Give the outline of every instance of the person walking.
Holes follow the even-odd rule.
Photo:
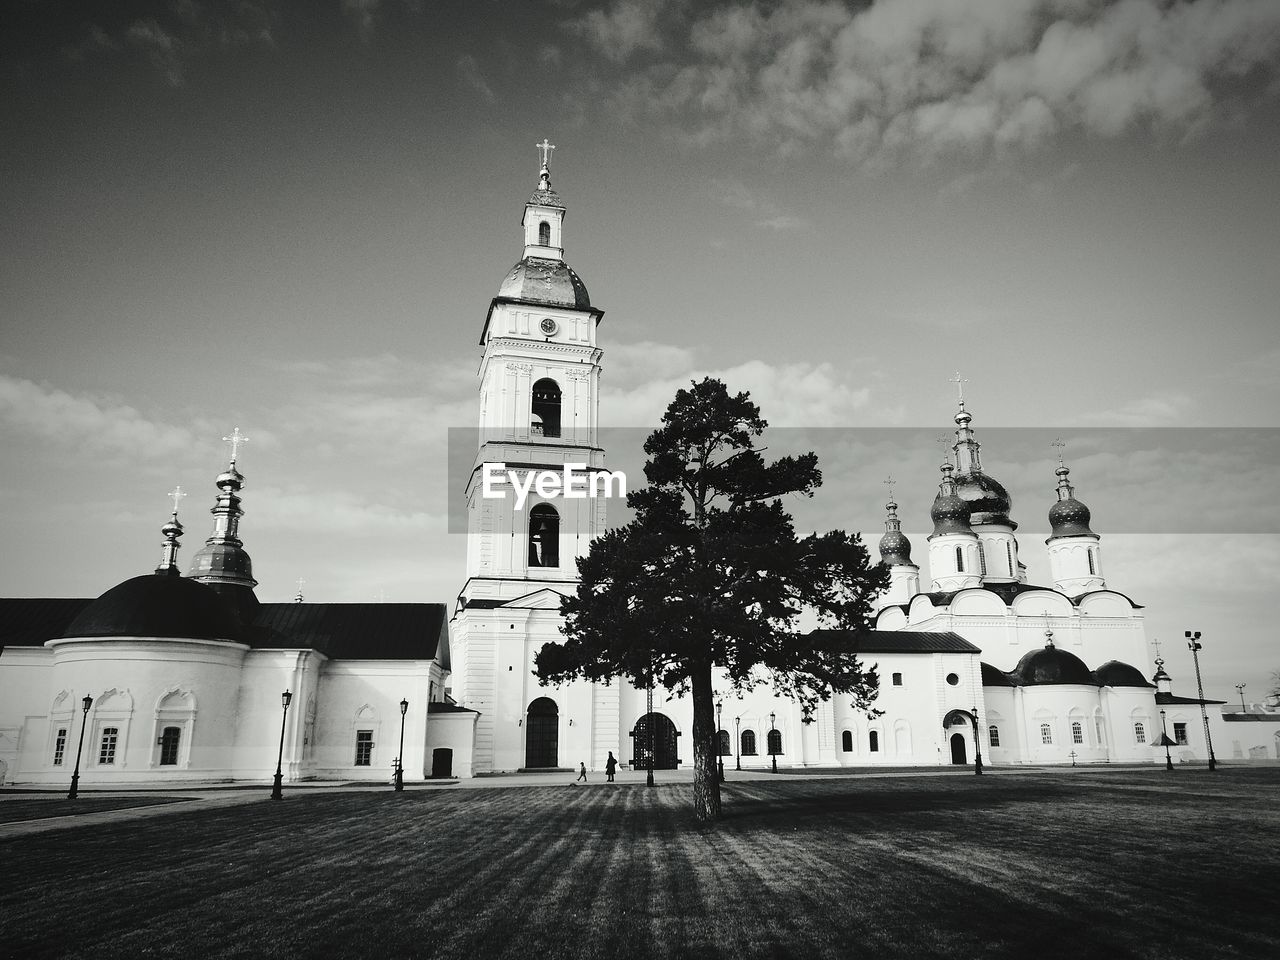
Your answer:
[[[575,783],[580,781],[583,782],[587,782],[587,773],[584,761],[580,765],[580,770],[579,775]]]
[[[617,766],[617,761],[610,750],[606,763],[606,768],[607,782],[614,783],[614,776]]]

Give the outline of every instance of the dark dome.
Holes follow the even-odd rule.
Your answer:
[[[531,196],[528,202],[531,204],[564,208],[564,204],[560,196],[555,190],[549,188],[536,190]]]
[[[879,549],[883,563],[888,566],[912,564],[910,555],[911,545],[907,537],[899,531],[889,531],[884,534],[879,542]]]
[[[982,687],[1013,687],[1014,684],[1011,678],[1004,672],[985,662],[980,663],[982,682]]]
[[[251,558],[241,546],[226,542],[219,542],[205,545],[193,554],[188,575],[192,577],[221,576],[230,576],[238,579],[253,580]]]
[[[1094,675],[1099,685],[1115,687],[1131,687],[1150,688],[1154,685],[1149,683],[1136,667],[1117,660],[1113,660],[1104,664],[1094,671]]]
[[[979,471],[957,475],[955,479],[958,494],[968,503],[970,510],[970,522],[974,524],[993,523],[1006,524],[1016,529],[1016,524],[1010,519],[1011,497],[1002,485],[995,479]]]
[[[587,289],[575,272],[564,261],[533,257],[526,257],[516,264],[501,284],[498,296],[526,301],[566,306],[585,309],[591,306]]]
[[[1098,537],[1090,528],[1091,513],[1087,506],[1073,497],[1055,502],[1049,509],[1048,517],[1052,530],[1049,540],[1065,537],[1078,536]]]
[[[1019,685],[1054,684],[1077,684],[1097,686],[1097,682],[1083,661],[1071,653],[1053,646],[1047,646],[1024,655],[1012,672]]]
[[[67,628],[64,637],[153,637],[187,639],[237,639],[239,633],[234,616],[217,592],[205,584],[173,574],[152,574],[132,578],[110,589],[85,608]]]
[[[939,493],[936,497],[930,511],[930,516],[934,524],[933,536],[954,533],[971,533],[970,520],[970,508],[967,502],[959,496]]]

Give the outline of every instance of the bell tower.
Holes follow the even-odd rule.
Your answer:
[[[564,260],[565,203],[551,185],[552,144],[541,142],[538,186],[523,207],[523,256],[507,273],[487,311],[480,337],[478,450],[464,489],[468,523],[467,578],[459,594],[451,631],[454,660],[454,699],[478,713],[473,770],[479,772],[548,765],[548,743],[541,742],[534,761],[525,741],[525,712],[532,700],[550,698],[563,712],[571,696],[595,698],[590,684],[574,684],[548,693],[532,676],[533,658],[544,643],[561,639],[560,597],[577,589],[576,561],[605,529],[605,498],[587,495],[595,475],[604,470],[604,453],[598,443],[598,406],[601,351],[595,337],[604,312],[592,305],[585,284]],[[538,485],[537,481],[570,471],[580,478],[579,495]],[[595,743],[574,744],[574,756],[595,758]],[[550,722],[543,703],[537,725],[544,742]],[[556,727],[561,739],[570,731]]]

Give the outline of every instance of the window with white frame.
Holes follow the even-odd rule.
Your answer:
[[[1000,747],[1000,737],[998,725],[991,724],[988,729],[990,746],[995,747]]]
[[[1073,744],[1083,744],[1084,742],[1082,723],[1076,721],[1071,723],[1072,740]]]
[[[1146,734],[1144,722],[1138,721],[1133,724],[1135,740],[1137,744],[1146,744]]]
[[[1040,726],[1040,732],[1042,744],[1047,745],[1051,745],[1053,742],[1052,730],[1050,724],[1046,723],[1042,723]]]
[[[115,763],[119,736],[119,728],[112,726],[102,728],[98,763],[104,765],[110,765]]]
[[[879,752],[880,748],[879,739],[879,731],[873,730],[869,732],[869,748],[870,752]]]
[[[370,766],[372,762],[372,754],[374,743],[372,730],[356,730],[355,756],[354,765],[359,766]]]
[[[1175,722],[1173,726],[1174,728],[1174,739],[1176,744],[1181,745],[1186,745],[1189,743],[1188,734],[1188,724],[1185,722]]]
[[[901,672],[894,672],[892,675],[892,686],[903,686],[903,676]]]
[[[842,732],[842,752],[853,752],[853,735],[851,731],[846,730]]]
[[[67,728],[61,727],[57,729],[55,740],[53,758],[53,765],[58,766],[63,765],[64,755],[68,731]]]

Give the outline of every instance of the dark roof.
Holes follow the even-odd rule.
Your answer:
[[[1113,593],[1122,597],[1128,601],[1134,609],[1144,609],[1143,605],[1138,604],[1125,594],[1110,588],[1102,588],[1095,590],[1087,591],[1071,598],[1073,604],[1078,606],[1080,601],[1085,597],[1100,593]]]
[[[1179,696],[1174,694],[1157,692],[1155,695],[1155,701],[1157,705],[1189,704],[1222,704],[1226,701],[1221,701],[1206,699],[1202,701],[1198,699]]]
[[[238,619],[216,590],[201,582],[174,574],[146,574],[123,581],[86,606],[66,628],[63,635],[69,637],[148,637],[181,639],[238,640],[241,632]]]
[[[441,701],[431,701],[428,705],[428,714],[445,713],[470,713],[477,714],[480,712],[462,706]]]
[[[88,598],[4,598],[0,600],[0,648],[20,646],[41,646],[48,640],[62,637],[68,627],[93,600]]]
[[[250,645],[256,649],[315,649],[333,659],[423,660],[435,658],[439,652],[447,659],[447,641],[443,651],[437,650],[446,634],[447,613],[445,604],[423,603],[303,603],[262,603],[251,630]]]
[[[858,653],[980,653],[980,649],[954,632],[887,631],[871,630],[860,635],[856,646]],[[819,636],[848,633],[848,631],[826,630],[814,630],[810,635]]]
[[[1051,645],[1026,653],[1010,673],[1016,685],[1071,684],[1097,686],[1098,682],[1083,661],[1074,654]]]
[[[1105,662],[1094,671],[1094,675],[1100,686],[1153,688],[1154,684],[1150,683],[1137,668],[1129,664],[1116,660]]]
[[[982,682],[983,687],[1011,687],[1015,686],[1014,680],[1008,674],[985,662],[980,662]]]

